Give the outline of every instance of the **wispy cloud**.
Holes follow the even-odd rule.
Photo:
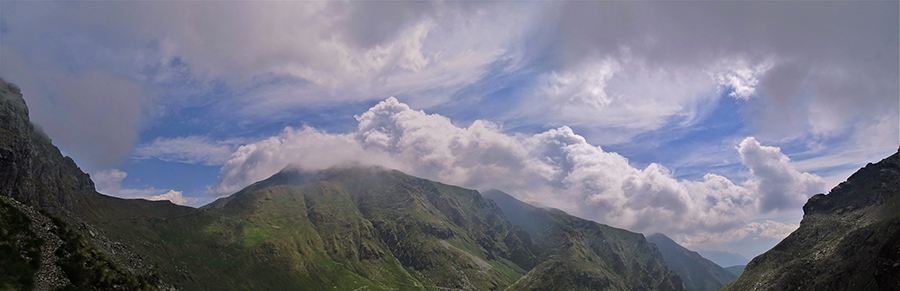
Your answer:
[[[183,136],[185,137],[165,138],[157,138],[152,143],[140,145],[134,150],[134,158],[139,160],[154,159],[165,161],[192,164],[199,164],[213,166],[220,165],[224,165],[237,147],[246,141],[242,139],[232,139],[215,141],[208,137],[202,136]]]

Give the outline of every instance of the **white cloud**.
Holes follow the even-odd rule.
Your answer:
[[[802,206],[811,195],[824,191],[825,183],[821,177],[811,174],[798,172],[791,163],[789,158],[776,147],[762,146],[751,136],[740,143],[738,150],[741,155],[743,163],[750,169],[753,178],[746,182],[748,188],[759,194],[759,211],[766,212],[777,210],[790,210]]]
[[[510,115],[525,118],[534,123],[560,123],[572,126],[583,126],[599,129],[591,139],[603,144],[613,144],[626,142],[635,135],[655,129],[675,121],[682,126],[692,125],[703,118],[724,92],[731,91],[730,96],[745,100],[755,95],[758,78],[775,63],[772,59],[758,61],[730,56],[685,66],[676,64],[658,64],[630,54],[624,49],[620,56],[601,59],[585,59],[582,65],[561,71],[554,71],[543,75],[536,88]]]
[[[302,168],[310,170],[321,170],[333,166],[359,161],[400,168],[399,165],[392,164],[390,160],[386,155],[366,152],[358,142],[348,135],[336,135],[318,131],[310,127],[305,127],[298,129],[287,127],[281,134],[258,142],[241,146],[232,154],[220,171],[218,183],[209,188],[210,193],[218,195],[226,195],[237,191],[253,182],[264,179],[279,171],[291,162]]]
[[[750,236],[756,236],[780,240],[784,238],[799,227],[799,224],[787,224],[771,220],[767,220],[763,223],[753,222],[747,224],[742,227],[728,230],[728,231],[716,233],[712,232],[700,232],[692,234],[684,234],[676,236],[676,240],[683,246],[688,247],[707,245],[712,245],[730,242],[738,241]]]
[[[167,138],[157,138],[151,143],[138,146],[134,151],[134,158],[139,160],[148,159],[157,159],[165,161],[193,164],[214,165],[222,165],[226,163],[231,155],[242,141],[236,139],[220,141],[214,141],[207,137],[201,136],[183,136],[185,137]]]
[[[191,203],[196,203],[200,200],[196,198],[184,198],[181,191],[169,190],[161,190],[150,187],[141,189],[129,188],[123,188],[121,184],[123,180],[127,177],[127,173],[116,169],[107,169],[94,173],[91,177],[98,192],[109,195],[124,198],[139,198],[151,200],[169,200],[174,203],[183,205]]]
[[[91,177],[93,181],[98,192],[105,193],[109,194],[109,193],[121,188],[121,182],[127,177],[127,173],[124,172],[117,169],[108,169],[94,173]]]
[[[321,169],[351,163],[376,164],[447,183],[479,189],[499,188],[525,200],[562,209],[578,216],[637,231],[666,231],[680,234],[701,231],[720,233],[743,227],[755,216],[775,210],[798,209],[797,201],[815,193],[822,183],[817,176],[796,171],[778,148],[762,146],[752,137],[744,140],[738,149],[752,177],[742,184],[737,184],[719,175],[707,174],[701,182],[674,179],[671,171],[659,164],[651,164],[642,169],[632,167],[626,158],[593,145],[565,126],[534,135],[505,135],[497,124],[479,120],[466,127],[455,126],[447,117],[415,110],[391,97],[356,117],[359,122],[357,131],[345,134],[331,134],[307,127],[298,130],[287,128],[277,136],[239,148],[221,170],[217,184],[210,187],[210,194],[221,195],[230,194],[254,182],[268,177],[290,164],[309,170]]]
[[[147,199],[152,201],[167,200],[171,201],[173,203],[183,205],[190,203],[194,203],[199,199],[193,198],[184,198],[181,191],[170,190],[163,194],[158,195],[149,197]]]
[[[715,74],[716,80],[719,86],[729,88],[733,91],[728,95],[731,97],[745,100],[756,94],[756,88],[759,83],[759,78],[774,65],[772,60],[764,61],[751,68],[743,61],[739,59],[730,69]]]

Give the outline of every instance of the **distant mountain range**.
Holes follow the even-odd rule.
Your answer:
[[[725,269],[735,275],[735,278],[739,277],[743,272],[745,268],[745,265],[734,265],[736,266],[725,267]]]
[[[751,260],[741,255],[725,251],[720,251],[698,250],[698,253],[707,259],[723,267],[739,265],[746,265]]]
[[[697,253],[689,250],[683,247],[665,235],[660,233],[656,233],[651,235],[647,236],[647,240],[657,245],[665,260],[667,266],[679,274],[685,286],[689,290],[704,291],[713,291],[718,290],[727,284],[732,282],[739,276],[728,271]]]

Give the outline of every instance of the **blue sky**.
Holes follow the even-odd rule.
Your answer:
[[[798,226],[806,197],[829,189],[860,167],[895,152],[900,141],[898,114],[898,12],[897,2],[687,2],[272,2],[48,2],[2,1],[0,11],[0,77],[21,86],[34,121],[93,178],[100,192],[121,197],[170,200],[196,207],[274,173],[287,165],[317,169],[349,163],[381,164],[427,178],[482,190],[498,188],[527,201],[560,208],[582,217],[641,232],[661,231],[693,249],[730,250],[752,258]]]

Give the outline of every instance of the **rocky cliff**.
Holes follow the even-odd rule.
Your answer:
[[[847,180],[834,188],[827,194],[818,194],[810,198],[803,208],[804,215],[799,228],[770,250],[752,260],[746,267],[739,279],[722,290],[900,290],[900,169],[897,152],[891,156],[875,164],[869,164],[852,175]]]
[[[0,195],[6,195],[24,203],[34,205],[53,213],[59,213],[64,210],[71,210],[78,200],[95,192],[93,183],[88,175],[81,171],[71,158],[63,156],[57,148],[52,144],[50,139],[41,129],[30,122],[26,105],[19,88],[0,79]]]
[[[52,290],[59,288],[97,288],[115,290],[155,290],[157,281],[151,268],[144,264],[142,257],[130,251],[128,247],[107,238],[101,230],[83,220],[82,211],[91,208],[95,200],[106,197],[96,192],[89,176],[80,170],[71,158],[63,156],[39,127],[30,122],[26,105],[19,88],[0,79],[0,253],[0,263],[3,267],[0,277],[0,290],[17,289]],[[92,209],[101,212],[106,209]]]

